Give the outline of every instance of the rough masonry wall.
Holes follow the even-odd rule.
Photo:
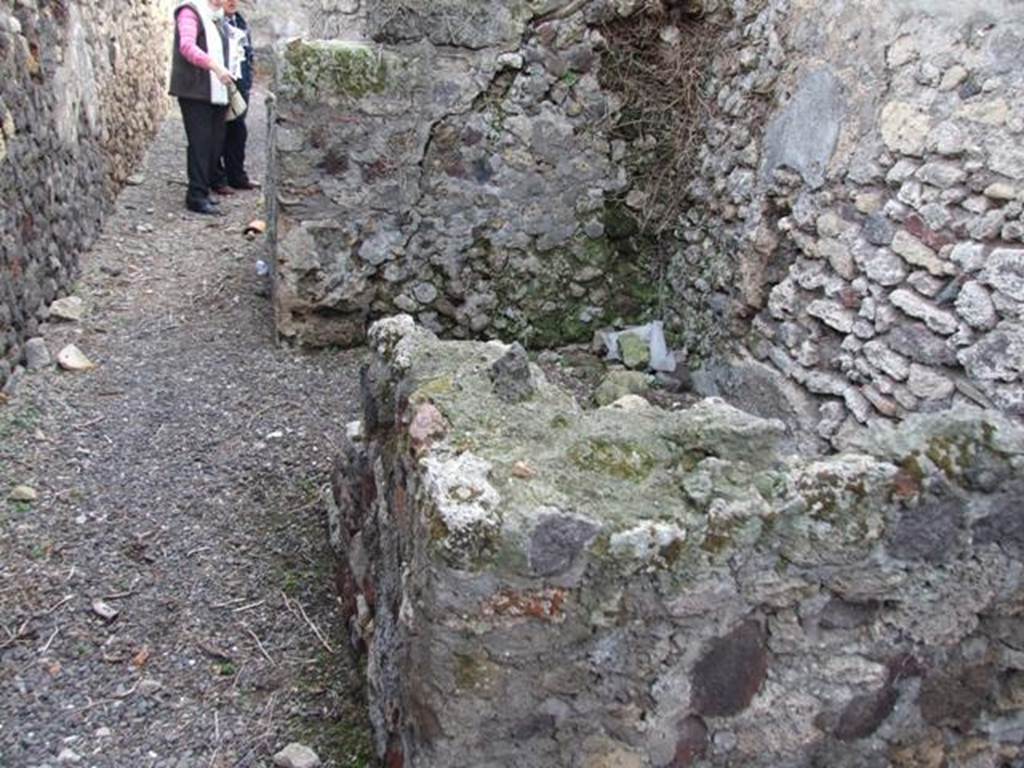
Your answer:
[[[549,3],[376,0],[364,6],[366,46],[329,41],[293,42],[283,51],[276,88],[271,186],[271,236],[276,253],[275,303],[280,333],[304,343],[359,343],[370,319],[405,310],[429,327],[459,337],[478,335],[517,338],[539,345],[589,339],[594,330],[611,322],[643,319],[655,304],[658,275],[622,200],[628,186],[623,161],[628,147],[609,138],[620,104],[599,85],[601,22],[617,15],[611,3],[594,0],[557,9]]]
[[[664,412],[633,396],[596,411],[582,412],[570,395],[548,384],[521,351],[498,343],[442,342],[404,316],[379,322],[370,332],[372,359],[363,379],[363,418],[337,467],[331,533],[339,558],[338,583],[353,642],[367,650],[371,711],[383,763],[393,768],[684,768],[691,766],[882,768],[1019,765],[1024,756],[1024,620],[1022,613],[1024,429],[997,413],[968,408],[913,416],[897,427],[879,423],[848,437],[842,453],[822,460],[779,451],[784,426],[709,399],[683,411]]]
[[[0,4],[0,277],[0,387],[22,361],[22,345],[46,318],[48,305],[75,277],[80,252],[92,242],[116,190],[133,172],[165,108],[169,15],[163,0],[96,0],[86,3],[49,1],[7,2]]]
[[[678,311],[674,322],[693,358],[712,358],[734,340],[813,399],[797,407],[823,438],[832,437],[846,420],[894,417],[970,402],[1024,416],[1024,111],[1024,22],[1018,2],[985,2],[737,0],[728,4],[733,20],[707,91],[713,102],[699,175],[690,188],[691,207],[682,232],[685,243],[670,272]],[[763,381],[766,369],[748,358],[734,360],[740,383],[751,370]]]
[[[241,0],[241,10],[248,20],[253,31],[255,46],[271,52],[278,42],[295,37],[309,37],[351,39],[359,38],[363,32],[362,11],[366,0]]]

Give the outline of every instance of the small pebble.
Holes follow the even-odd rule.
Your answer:
[[[58,763],[63,764],[73,764],[81,762],[82,757],[69,748],[64,748],[59,754],[57,758]]]
[[[110,622],[117,618],[119,611],[101,599],[95,599],[92,603],[92,609],[94,613],[105,621]]]
[[[140,682],[136,690],[140,694],[144,696],[149,696],[154,694],[161,690],[164,686],[159,681],[152,679],[145,679]]]
[[[278,768],[318,768],[321,764],[319,757],[310,748],[298,743],[291,743],[273,757],[274,765]]]
[[[26,485],[18,485],[13,488],[8,497],[10,501],[23,502],[35,502],[38,498],[38,492],[33,488]]]

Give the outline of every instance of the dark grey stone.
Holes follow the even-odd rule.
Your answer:
[[[680,722],[678,728],[678,736],[674,758],[667,768],[687,768],[697,764],[699,760],[705,756],[709,742],[709,736],[708,729],[704,721],[699,717],[691,715]]]
[[[977,490],[986,493],[993,493],[1003,488],[1003,493],[1013,493],[1014,485],[1006,485],[1012,478],[1014,471],[1006,457],[996,452],[983,449],[979,449],[978,454],[971,459],[966,466],[960,468],[963,475],[962,480],[965,487],[970,490]],[[1024,503],[1024,488],[1017,484],[1016,491],[1018,498],[1018,503]]]
[[[1011,484],[990,500],[990,513],[974,525],[974,544],[981,546],[992,544],[997,544],[1005,548],[1013,548],[1019,552],[1024,549],[1024,482],[1018,481]]]
[[[922,684],[918,701],[922,716],[930,725],[954,727],[966,733],[992,699],[996,683],[996,670],[988,665],[982,664],[945,671],[939,671],[928,676]]]
[[[911,561],[924,561],[935,564],[947,561],[956,548],[958,535],[963,523],[963,500],[948,490],[937,492],[926,492],[915,506],[904,509],[887,536],[886,542],[889,553],[896,558]]]
[[[958,90],[958,94],[961,99],[966,100],[974,97],[982,92],[982,88],[978,81],[973,77],[971,77],[962,84]]]
[[[386,43],[409,43],[424,40],[440,45],[480,49],[517,39],[521,32],[523,21],[514,3],[492,1],[475,3],[440,4],[424,0],[388,0],[368,5],[367,31],[373,40]]]
[[[509,350],[491,366],[490,374],[495,391],[500,398],[508,402],[521,402],[530,398],[536,393],[536,387],[532,378],[526,350],[517,342],[512,344]]]
[[[747,708],[767,678],[768,656],[765,630],[758,620],[746,620],[727,635],[713,641],[709,649],[695,666],[692,674],[693,692],[690,705],[698,714],[708,717],[718,717],[735,715]]]
[[[895,232],[895,228],[889,219],[883,213],[875,213],[868,216],[864,223],[863,232],[865,237],[871,244],[879,246],[887,246],[891,244],[893,240]]]
[[[689,372],[690,386],[695,393],[705,397],[722,397],[737,407],[763,418],[781,420],[787,427],[788,434],[786,444],[798,449],[813,453],[820,451],[820,446],[812,431],[819,419],[817,402],[772,367],[759,362],[743,359],[720,358],[709,362],[698,370]]]
[[[796,171],[811,188],[818,188],[824,184],[826,170],[836,147],[845,110],[845,104],[841,83],[829,67],[825,67],[810,74],[801,83],[793,97],[782,111],[773,117],[768,125],[764,141],[765,162],[762,168],[762,176],[768,180],[776,169],[786,168]]]
[[[533,530],[528,547],[529,564],[532,571],[537,575],[547,577],[563,573],[573,566],[584,547],[597,535],[599,527],[589,521],[579,518],[554,514],[543,518]]]
[[[893,350],[921,364],[932,366],[958,366],[955,349],[943,338],[935,335],[922,323],[913,322],[896,326],[881,340]]]
[[[878,613],[879,607],[877,602],[861,603],[850,602],[836,596],[826,604],[819,617],[819,626],[825,629],[835,629],[840,630],[853,629],[873,622]]]
[[[48,367],[52,362],[51,356],[44,339],[36,337],[27,340],[24,349],[26,364],[26,368],[30,371],[36,371]]]
[[[1024,619],[1019,616],[981,616],[981,632],[991,639],[996,640],[1018,651],[1024,651]]]
[[[874,733],[891,714],[898,698],[896,691],[887,684],[878,691],[854,697],[843,710],[834,729],[834,736],[841,741],[851,741],[866,738]]]

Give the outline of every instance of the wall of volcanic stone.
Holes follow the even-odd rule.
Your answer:
[[[764,378],[766,366],[804,394],[805,420],[829,438],[846,423],[974,403],[1024,415],[1024,152],[1021,148],[1024,129],[1024,24],[1018,3],[772,0],[757,2],[729,2],[733,17],[709,82],[710,117],[682,233],[685,242],[670,271],[676,310],[674,324],[693,360],[719,359],[742,348],[732,367]]]
[[[628,184],[623,160],[628,148],[610,137],[620,104],[599,82],[602,20],[617,17],[613,4],[595,0],[550,13],[531,2],[391,2],[373,2],[364,9],[366,45],[294,41],[283,50],[276,91],[271,220],[277,267],[275,302],[280,333],[304,343],[359,343],[369,319],[405,310],[435,330],[459,337],[475,335],[514,337],[539,345],[589,339],[594,330],[613,321],[645,318],[655,302],[657,273],[622,202]]]
[[[0,278],[0,387],[21,362],[23,340],[34,334],[47,315],[47,306],[75,278],[80,252],[92,242],[116,190],[135,169],[165,107],[169,16],[165,3],[152,0],[71,3],[54,0],[0,4]]]
[[[671,203],[644,186],[644,149],[658,139],[642,131],[630,140],[622,130],[640,106],[609,85],[620,39],[608,27],[645,12],[636,2],[464,4],[377,0],[322,16],[312,35],[357,31],[370,43],[296,42],[281,57],[271,192],[278,324],[283,336],[311,343],[359,343],[369,320],[401,310],[445,335],[518,338],[536,346],[583,340],[602,325],[664,316],[702,391],[750,401],[764,415],[783,417],[826,440],[858,423],[969,403],[1024,414],[1024,156],[1018,148],[1024,124],[1023,22],[1014,2],[742,0],[670,3],[658,38],[669,48],[703,23],[714,49],[694,75],[707,78],[696,117],[702,137],[692,154],[692,175],[679,183],[686,204],[666,266],[664,233],[656,239],[637,229],[637,220]]]
[[[604,408],[583,411],[569,393],[549,383],[519,348],[492,343],[441,341],[405,316],[380,321],[370,331],[371,360],[363,378],[363,417],[338,461],[330,520],[341,602],[354,645],[366,650],[370,711],[383,764],[397,768],[582,768],[793,767],[894,768],[1019,765],[1024,756],[1024,627],[1021,580],[1024,427],[997,412],[966,407],[863,427],[832,457],[794,455],[783,448],[784,426],[709,398],[685,409],[661,410],[632,395]]]

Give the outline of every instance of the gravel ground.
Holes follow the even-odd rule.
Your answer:
[[[244,223],[260,215],[260,193],[246,193],[224,200],[225,218],[213,220],[184,212],[184,147],[179,118],[172,114],[150,152],[141,184],[126,188],[93,251],[85,256],[77,293],[87,304],[83,322],[48,325],[44,334],[52,353],[74,341],[99,367],[87,373],[63,373],[51,368],[25,377],[12,401],[0,407],[0,767],[72,765],[126,768],[269,766],[274,752],[296,739],[318,750],[326,766],[371,765],[359,680],[335,614],[321,498],[337,436],[355,413],[359,353],[328,351],[312,354],[276,346],[266,287],[254,271],[263,244],[243,238]],[[265,118],[258,103],[250,119],[254,176],[261,172]],[[32,486],[40,497],[33,503],[10,502],[7,492],[18,483]],[[98,598],[119,613],[107,621],[92,610]]]

